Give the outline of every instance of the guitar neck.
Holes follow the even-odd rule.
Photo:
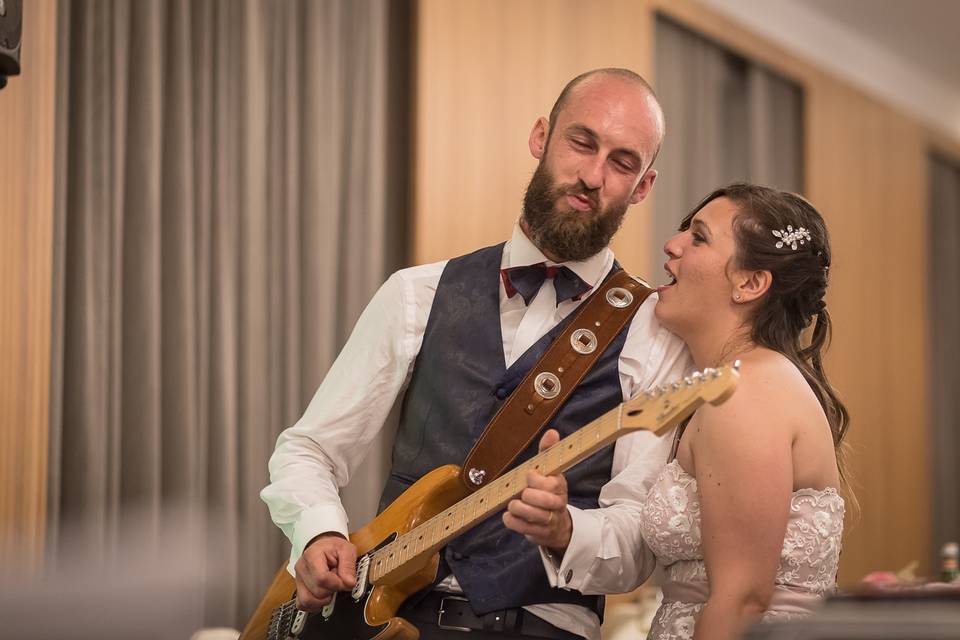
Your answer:
[[[649,430],[661,435],[691,414],[706,401],[719,404],[732,393],[739,375],[739,362],[732,367],[704,370],[675,383],[646,392],[608,412],[546,450],[519,465],[444,511],[422,523],[376,551],[370,557],[370,581],[376,583],[410,560],[425,553],[433,553],[464,532],[502,508],[527,487],[527,473],[533,469],[544,475],[561,473],[628,433],[640,430]]]
[[[563,472],[620,437],[622,405],[616,408],[561,441],[511,470],[443,512],[424,522],[377,551],[371,559],[371,581],[374,583],[408,560],[425,552],[432,553],[503,507],[526,488],[528,471],[534,469],[545,475]]]

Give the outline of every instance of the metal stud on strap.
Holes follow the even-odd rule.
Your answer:
[[[598,343],[596,335],[590,330],[581,328],[576,330],[572,333],[570,338],[571,344],[574,350],[581,354],[589,354],[595,351]]]
[[[534,387],[537,393],[545,399],[551,399],[559,395],[561,388],[561,384],[559,379],[555,374],[548,372],[542,372],[535,377],[534,382]]]
[[[633,294],[626,289],[619,287],[611,287],[606,294],[606,300],[613,306],[619,308],[624,308],[629,306],[633,301]]]
[[[473,484],[478,486],[482,484],[486,475],[485,470],[475,468],[471,467],[468,472],[468,478]]]

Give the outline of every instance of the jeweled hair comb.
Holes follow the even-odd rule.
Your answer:
[[[791,225],[787,225],[786,230],[773,230],[771,233],[779,239],[774,246],[779,249],[788,246],[793,250],[797,250],[798,244],[802,245],[807,241],[811,241],[811,233],[802,226],[795,230]]]

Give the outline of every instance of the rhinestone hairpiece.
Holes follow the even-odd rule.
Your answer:
[[[795,231],[791,225],[787,225],[786,230],[773,230],[772,234],[781,239],[776,242],[776,248],[783,248],[785,245],[796,251],[798,244],[802,245],[807,241],[811,241],[811,235],[809,231],[802,227],[800,227]]]

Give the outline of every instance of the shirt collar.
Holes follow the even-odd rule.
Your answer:
[[[613,262],[613,255],[608,246],[586,260],[556,263],[546,258],[540,250],[534,245],[521,228],[516,222],[508,247],[509,253],[507,261],[507,267],[525,266],[545,262],[549,265],[559,264],[568,267],[579,277],[592,287],[596,287],[609,270]]]

